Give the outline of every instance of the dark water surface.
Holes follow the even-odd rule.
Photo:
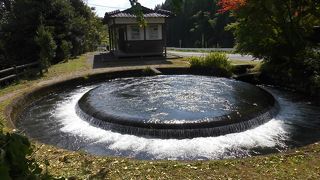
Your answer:
[[[135,121],[140,121],[144,123],[159,123],[163,124],[180,123],[204,121],[217,117],[227,115],[236,112],[245,112],[251,110],[260,110],[268,106],[268,97],[264,91],[252,85],[224,78],[217,78],[202,76],[183,75],[185,76],[160,76],[137,78],[118,79],[105,83],[89,92],[84,100],[93,108],[99,112],[113,116],[123,117]]]

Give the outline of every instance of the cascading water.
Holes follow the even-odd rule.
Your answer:
[[[79,100],[87,94],[105,86],[110,89],[118,82],[131,81],[135,81],[136,78],[127,78],[125,79],[118,79],[107,82],[107,86],[103,83],[85,87],[77,87],[72,90],[66,90],[62,92],[49,94],[38,100],[25,109],[17,123],[18,128],[32,138],[44,143],[55,145],[62,148],[73,150],[81,150],[90,153],[100,155],[125,156],[140,159],[171,159],[190,160],[217,159],[241,157],[271,153],[283,151],[289,148],[301,146],[315,142],[320,139],[320,108],[297,98],[295,94],[289,92],[277,90],[273,88],[264,88],[274,96],[279,104],[279,113],[273,118],[265,123],[251,129],[242,132],[227,134],[215,137],[198,137],[190,139],[174,138],[168,139],[147,137],[138,135],[132,135],[111,130],[101,128],[96,124],[92,124],[89,119],[83,119],[78,116],[76,112],[76,108]],[[197,92],[194,89],[188,93],[181,91],[176,101],[165,101],[169,107],[180,107],[182,111],[195,111],[200,109],[199,114],[195,113],[196,117],[186,119],[190,116],[182,116],[174,121],[169,121],[169,116],[161,113],[154,117],[161,118],[164,123],[170,124],[184,121],[200,123],[206,117],[213,117],[211,112],[204,116],[200,116],[201,112],[207,112],[209,111],[193,104],[200,99],[210,99],[210,97],[196,96],[191,93],[201,92],[205,89],[195,85],[194,88],[199,87]],[[219,99],[215,101],[219,102],[223,102],[220,109],[228,111],[219,111],[218,116],[222,116],[228,114],[233,111],[240,111],[240,109],[235,109],[229,104],[238,99],[231,99],[224,105],[225,100]],[[262,100],[253,99],[252,102],[246,100],[240,103],[251,105],[254,102],[253,108],[258,107],[258,112],[263,108],[259,109],[260,101],[264,104],[270,104]],[[244,96],[250,99],[254,95],[249,91],[244,91]],[[193,106],[180,106],[187,100]],[[202,77],[194,83],[202,84],[200,80],[207,77]],[[145,108],[151,112],[157,111],[151,108]],[[157,84],[156,81],[150,80],[150,84]],[[147,117],[147,114],[139,114],[140,117]],[[163,88],[159,90],[164,92],[169,89]],[[146,88],[151,90],[156,86],[151,86]],[[209,107],[210,101],[204,101]],[[115,93],[124,91],[118,89]],[[223,91],[220,93],[229,93],[229,91]],[[129,108],[127,105],[120,108]],[[122,84],[122,89],[127,88]],[[133,96],[127,95],[129,99]],[[238,105],[241,109],[244,106]],[[178,87],[177,91],[182,90]],[[191,101],[192,97],[196,100]],[[152,90],[151,93],[157,93]],[[108,94],[106,91],[102,93]],[[110,101],[103,101],[107,103]]]
[[[142,136],[162,138],[175,138],[180,139],[187,138],[217,136],[227,134],[243,131],[260,125],[273,118],[277,111],[277,104],[272,95],[257,87],[246,83],[224,78],[188,75],[178,76],[158,76],[134,78],[119,79],[108,82],[86,93],[79,101],[77,107],[77,114],[85,120],[101,128],[108,130],[113,130],[122,133]]]

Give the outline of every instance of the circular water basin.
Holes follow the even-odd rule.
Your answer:
[[[95,155],[116,156],[122,156],[140,159],[202,160],[211,159],[239,158],[285,151],[285,150],[302,146],[319,141],[320,137],[320,108],[305,100],[294,93],[269,87],[252,88],[252,84],[240,83],[230,80],[200,76],[186,76],[174,76],[139,78],[128,78],[116,79],[105,82],[87,86],[79,86],[47,94],[36,100],[25,109],[16,122],[18,129],[33,139],[44,143],[71,150],[81,150]],[[90,107],[108,109],[104,113],[108,116],[116,114],[124,121],[131,120],[135,123],[145,123],[150,124],[155,123],[166,126],[179,125],[184,123],[197,125],[203,123],[217,122],[216,117],[227,117],[234,113],[236,118],[233,123],[247,122],[255,118],[246,118],[247,108],[256,116],[264,112],[265,108],[272,110],[272,98],[268,98],[272,94],[278,105],[278,112],[268,117],[262,122],[249,128],[242,129],[238,132],[215,136],[202,136],[189,138],[149,136],[144,134],[126,133],[116,129],[108,129],[103,123],[110,123],[110,120],[92,116],[88,118],[89,112],[80,108],[82,100],[87,99]],[[161,88],[155,88],[160,84],[159,79],[166,79]],[[111,104],[108,98],[115,99],[120,98],[121,100]],[[149,81],[145,87],[134,86]],[[140,106],[150,103],[154,107],[146,106]],[[227,98],[216,98],[218,94]],[[100,99],[98,104],[90,103]],[[239,113],[247,119],[240,119]],[[163,103],[155,103],[155,99],[159,100]],[[111,122],[117,126],[123,124]],[[173,96],[168,96],[174,92],[177,93]],[[133,103],[125,103],[126,99]],[[190,81],[195,77],[197,81]],[[189,86],[182,86],[185,82]],[[132,111],[127,111],[128,107]]]

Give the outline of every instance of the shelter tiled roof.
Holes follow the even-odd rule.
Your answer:
[[[141,10],[145,18],[167,18],[172,16],[173,15],[170,11],[164,10],[158,9],[160,10],[154,10],[141,6]],[[107,12],[105,15],[105,19],[116,18],[135,18],[137,17],[134,12],[133,8],[130,8],[123,11],[118,10],[110,12]]]
[[[120,12],[115,14],[114,14],[108,17],[113,18],[119,17],[122,18],[120,17],[129,18],[136,18],[136,15],[129,13]],[[152,18],[156,18],[160,17],[163,18],[168,17],[170,16],[158,13],[147,13],[149,14],[144,14],[145,19],[146,18],[148,17]]]

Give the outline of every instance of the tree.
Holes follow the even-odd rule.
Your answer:
[[[296,1],[288,0],[280,0],[282,1],[272,0],[261,1],[253,0],[247,0],[245,5],[241,4],[241,8],[235,10],[233,13],[237,20],[231,27],[235,32],[237,43],[237,47],[240,52],[253,54],[254,56],[268,60],[275,60],[285,58],[292,59],[315,45],[309,41],[308,37],[312,35],[314,26],[319,25],[320,21],[319,11],[320,13],[319,2],[311,0]]]
[[[234,31],[237,51],[243,54],[251,54],[256,57],[265,59],[264,70],[274,80],[278,83],[308,92],[316,93],[320,91],[320,83],[319,79],[320,69],[320,61],[319,48],[319,44],[314,43],[311,39],[314,32],[314,27],[320,25],[320,2],[312,0],[301,0],[297,1],[289,0],[247,0],[243,2],[239,2],[232,7],[227,8],[223,6],[220,12],[224,12],[228,9],[232,11],[232,15],[236,18],[236,22],[230,25],[229,28]],[[219,4],[223,5],[227,0],[221,0]]]
[[[233,47],[234,43],[234,39],[232,33],[224,30],[225,26],[233,21],[233,17],[229,17],[229,13],[223,14],[219,14],[215,13],[219,8],[216,0],[189,0],[181,3],[180,11],[177,12],[176,17],[168,19],[167,42],[168,46],[172,46],[179,47],[181,42],[183,47],[218,47],[216,46],[225,47]],[[159,8],[171,10],[176,12],[177,6],[176,8],[175,0],[168,0],[163,4]]]
[[[41,11],[39,11],[41,2],[36,1],[16,0],[12,1],[11,8],[7,15],[7,20],[2,25],[2,32],[3,34],[1,38],[2,39],[5,52],[7,60],[10,64],[14,65],[26,63],[32,61],[36,61],[38,56],[38,47],[35,42],[34,37],[35,39],[37,29],[40,23],[39,18],[41,14]]]
[[[11,5],[10,1],[6,0],[2,0],[1,2],[0,0],[0,21],[1,25],[3,22],[3,18],[4,20],[5,15],[10,9]]]
[[[0,57],[2,62],[8,62],[13,65],[23,64],[25,63],[37,61],[42,50],[36,41],[37,31],[40,25],[43,25],[46,31],[50,33],[56,45],[54,58],[50,58],[50,64],[54,64],[64,60],[72,56],[77,56],[85,52],[94,50],[101,42],[102,33],[99,31],[104,31],[102,22],[82,0],[5,0],[11,2],[10,6],[10,11],[7,11],[6,21],[1,21],[0,28],[1,37],[0,42],[0,48],[3,47],[0,51],[4,51]],[[4,3],[0,3],[0,8],[7,8]]]
[[[138,0],[129,0],[129,1],[132,7],[133,6],[134,6],[138,4]]]
[[[218,4],[221,8],[222,9],[218,10],[219,13],[223,13],[234,10],[237,10],[246,4],[246,0],[220,0],[218,3]]]
[[[48,68],[53,59],[55,55],[55,51],[57,47],[55,42],[53,39],[51,32],[48,30],[42,25],[40,25],[37,31],[37,35],[35,39],[35,40],[40,49],[39,56],[39,60],[41,64],[41,69],[46,69],[44,70],[48,71]]]

